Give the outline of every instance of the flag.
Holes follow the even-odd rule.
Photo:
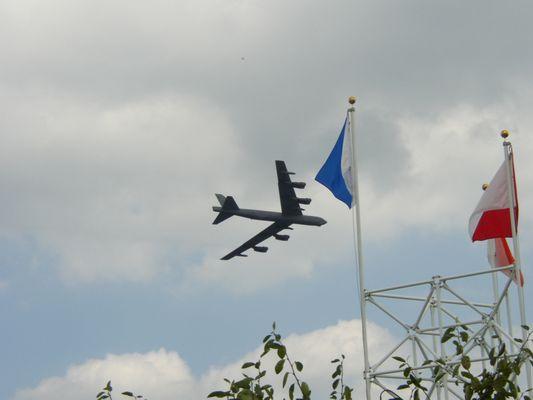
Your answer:
[[[329,189],[335,197],[343,202],[350,208],[355,204],[353,196],[352,173],[352,149],[349,130],[350,121],[346,117],[343,127],[335,145],[329,156],[314,179]]]
[[[487,188],[483,194],[476,208],[469,219],[469,233],[472,241],[481,241],[496,238],[512,237],[510,213],[508,177],[505,160],[498,170]],[[515,199],[517,199],[516,192],[516,183],[514,179],[514,165],[511,154],[511,160],[513,172],[513,179],[512,186],[515,192]],[[518,201],[516,201],[515,214],[515,221],[518,222]]]
[[[494,268],[499,268],[507,266],[514,264],[515,260],[513,256],[505,238],[496,238],[488,240],[487,245],[487,257],[490,265]],[[520,270],[520,286],[524,286],[524,278],[522,273]],[[509,277],[513,274],[513,271],[508,270],[504,270],[503,273]],[[516,284],[519,284],[517,278],[513,276],[513,279]]]

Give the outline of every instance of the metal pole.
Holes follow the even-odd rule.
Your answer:
[[[435,301],[433,298],[431,305],[430,304],[431,323],[432,327],[436,327],[435,312]],[[441,389],[442,385],[441,382],[436,382],[437,388],[437,400],[441,400]],[[433,336],[433,348],[435,355],[438,351],[438,348],[437,337]],[[432,377],[436,378],[436,374]]]
[[[364,275],[362,247],[361,221],[360,214],[360,203],[358,181],[357,158],[357,151],[355,131],[354,116],[355,109],[354,105],[356,101],[356,97],[350,97],[349,102],[351,106],[348,110],[349,120],[349,130],[350,134],[352,163],[351,167],[352,177],[352,204],[354,205],[355,213],[357,262],[359,289],[360,310],[364,359],[364,374],[366,393],[366,399],[371,400],[371,388],[368,347],[367,336],[366,303],[366,299]]]
[[[441,340],[440,347],[440,351],[441,359],[446,363],[446,367],[448,362],[446,354],[445,345],[442,341],[442,338],[444,333],[443,326],[443,314],[441,304],[441,299],[443,284],[439,277],[437,276],[433,278],[436,291],[436,296],[438,316],[439,336]],[[447,368],[444,368],[443,384],[444,398],[447,400],[449,400],[448,375]]]
[[[508,293],[506,291],[505,300],[508,328],[510,335],[513,336],[513,329],[512,324],[510,303]],[[492,279],[493,291],[494,305],[497,300],[499,296],[498,276],[496,272],[491,275]],[[501,320],[501,312],[495,313],[496,321],[500,325],[502,325]],[[516,348],[514,340],[510,340],[509,344],[512,349]],[[481,189],[485,190],[488,188],[488,184],[483,184]],[[496,343],[494,338],[492,338],[492,344],[494,347]],[[494,241],[494,248],[491,250],[495,251],[496,245]],[[490,247],[490,240],[488,245],[490,249]],[[493,241],[495,239],[489,239]]]
[[[513,165],[510,164],[513,159],[513,151],[511,143],[506,140],[508,132],[503,130],[501,134],[504,139],[503,146],[505,160],[507,172],[510,219],[515,262],[516,267],[514,272],[517,283],[518,298],[520,314],[521,325],[527,325],[527,321],[525,311],[524,291],[520,281],[522,276],[521,269],[519,238],[516,226],[516,222],[515,207],[517,207],[517,200],[515,194],[515,181]],[[526,374],[528,389],[533,388],[530,364],[526,362]],[[522,338],[525,342],[527,338],[527,331],[522,327]]]
[[[498,280],[495,272],[494,274],[491,274],[492,279],[493,291],[493,298],[495,304],[498,298],[499,290]],[[496,320],[500,325],[501,323],[500,314],[498,311],[495,316]]]
[[[512,323],[511,310],[510,301],[508,291],[507,292],[505,296],[505,302],[507,318],[508,330],[510,335],[514,338],[513,327]],[[516,344],[514,340],[510,340],[510,348],[512,349],[516,349]],[[498,323],[501,325],[500,321]]]

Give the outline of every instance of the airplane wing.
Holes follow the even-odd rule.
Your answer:
[[[302,215],[302,210],[296,196],[293,183],[290,178],[291,172],[288,172],[284,161],[276,161],[276,167],[278,179],[278,185],[282,214],[287,215]]]
[[[284,229],[288,228],[290,224],[283,223],[275,222],[269,226],[265,229],[240,246],[225,256],[220,259],[223,260],[228,260],[236,256],[247,256],[241,253],[253,247],[279,232]]]

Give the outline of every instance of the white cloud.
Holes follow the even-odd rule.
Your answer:
[[[109,108],[94,104],[87,109],[74,98],[61,99],[43,98],[33,100],[31,105],[38,112],[38,121],[26,122],[26,106],[11,103],[5,96],[2,103],[9,111],[11,124],[0,138],[2,156],[0,177],[4,202],[1,231],[6,234],[32,235],[51,252],[59,256],[61,274],[68,279],[89,281],[102,278],[139,280],[149,278],[165,267],[165,259],[170,245],[174,254],[187,254],[198,249],[207,240],[198,226],[208,226],[207,200],[217,176],[209,172],[227,156],[230,160],[224,164],[230,170],[237,151],[231,125],[217,109],[201,99],[172,97],[149,99]],[[199,125],[209,108],[209,122],[217,126],[217,134],[210,134],[206,126]]]
[[[87,109],[75,98],[54,99],[47,97],[34,99],[30,105],[39,111],[39,121],[26,121],[26,106],[3,99],[4,107],[9,110],[11,124],[0,138],[2,151],[0,176],[4,200],[2,231],[7,235],[31,235],[58,258],[60,275],[70,282],[110,279],[145,280],[178,268],[182,271],[179,288],[193,287],[197,284],[217,285],[239,292],[251,292],[299,277],[310,277],[317,265],[326,265],[352,257],[351,214],[324,189],[312,180],[314,171],[298,171],[297,178],[309,181],[304,194],[315,199],[307,213],[324,216],[330,222],[321,228],[299,227],[290,233],[290,243],[269,240],[270,253],[232,262],[230,270],[218,258],[257,232],[263,225],[233,218],[213,228],[210,205],[215,203],[214,192],[233,194],[242,207],[271,208],[278,201],[272,164],[261,164],[264,176],[258,179],[245,173],[247,163],[239,144],[239,135],[224,112],[203,99],[167,96],[146,99],[109,108],[94,103]],[[364,236],[368,243],[399,237],[407,229],[415,228],[441,232],[457,232],[466,236],[466,221],[479,196],[481,182],[489,180],[502,159],[496,135],[501,127],[513,127],[519,150],[517,167],[522,198],[527,198],[533,189],[529,158],[519,156],[533,149],[511,118],[509,106],[480,109],[464,105],[424,119],[414,116],[398,119],[400,143],[406,148],[407,161],[405,171],[395,180],[393,171],[388,171],[391,186],[384,190],[377,187],[376,178],[363,167],[361,196]],[[531,215],[526,211],[521,214],[525,235],[530,237]],[[17,139],[8,133],[17,130]],[[205,117],[205,110],[209,110],[209,122]]]
[[[82,364],[69,367],[65,375],[61,377],[53,377],[42,380],[37,387],[18,391],[14,396],[14,400],[45,400],[60,397],[75,399],[93,398],[110,378],[116,391],[132,390],[137,394],[146,394],[149,398],[170,399],[178,393],[185,398],[196,398],[191,391],[194,387],[195,381],[187,365],[177,353],[161,349],[143,354],[134,353],[119,355],[108,355],[103,359],[91,359]],[[118,393],[114,396],[119,397]]]
[[[110,378],[116,391],[130,390],[148,397],[161,400],[180,399],[203,399],[210,391],[226,387],[223,378],[239,378],[241,364],[246,361],[255,360],[261,352],[260,347],[228,365],[212,367],[200,377],[194,377],[184,360],[175,352],[163,349],[142,354],[109,355],[102,359],[91,359],[79,365],[69,367],[64,376],[44,379],[36,387],[19,390],[11,400],[45,400],[65,397],[73,400],[91,398]],[[342,354],[346,355],[345,371],[347,384],[356,387],[356,392],[362,392],[361,375],[363,364],[360,325],[358,320],[342,321],[335,325],[307,333],[289,335],[284,342],[292,359],[302,361],[304,365],[302,376],[310,385],[315,397],[324,397],[329,391],[331,382],[329,378],[332,372],[330,360]],[[374,324],[369,324],[369,350],[378,358],[393,339],[387,331]],[[277,381],[279,376],[271,381]]]
[[[147,280],[178,269],[182,287],[199,282],[233,288],[236,277],[244,282],[239,290],[254,291],[293,278],[311,276],[316,266],[343,260],[351,255],[349,214],[318,185],[310,185],[306,193],[315,199],[308,211],[330,220],[321,230],[297,229],[288,244],[267,243],[274,250],[267,255],[254,255],[253,269],[237,261],[228,273],[216,259],[254,234],[260,226],[229,222],[216,228],[211,227],[213,192],[233,193],[243,206],[277,208],[272,160],[282,158],[309,182],[334,141],[343,107],[347,88],[359,89],[358,131],[361,136],[361,198],[365,243],[398,238],[409,228],[464,234],[467,216],[477,201],[481,181],[488,180],[500,161],[495,136],[502,127],[516,129],[516,146],[523,155],[533,150],[523,128],[530,125],[531,84],[511,64],[527,67],[529,61],[499,65],[488,61],[502,36],[480,21],[477,30],[452,5],[442,6],[436,14],[425,8],[400,7],[391,12],[389,3],[345,4],[341,14],[328,5],[304,6],[297,3],[249,1],[199,1],[142,3],[57,0],[44,6],[40,1],[3,1],[0,16],[0,47],[3,55],[0,103],[5,115],[0,122],[0,192],[2,202],[0,234],[31,237],[58,260],[58,271],[67,282],[108,280]],[[533,196],[532,160],[522,156],[517,162],[522,198]],[[439,29],[424,29],[433,16],[438,27],[451,16],[459,22],[457,31],[442,36]],[[521,11],[513,17],[516,47],[528,35],[518,34],[530,22]],[[522,222],[526,238],[530,237],[532,217],[524,210]],[[513,14],[519,8],[503,7],[502,15]],[[441,55],[427,48],[435,49],[447,48]],[[485,92],[491,88],[496,92],[488,98]],[[426,18],[413,18],[421,11]],[[476,34],[486,32],[484,41]],[[339,46],[340,39],[350,47]]]
[[[498,168],[503,158],[498,138],[501,127],[512,125],[512,121],[502,107],[478,108],[470,106],[461,106],[439,113],[432,118],[406,117],[399,120],[401,141],[408,150],[407,172],[385,195],[379,194],[374,195],[373,182],[366,180],[362,197],[365,208],[365,216],[370,222],[369,235],[397,234],[408,227],[438,231],[458,231],[465,230],[466,222],[480,195],[482,183],[489,180]]]

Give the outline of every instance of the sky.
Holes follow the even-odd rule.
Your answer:
[[[347,354],[347,374],[359,391],[362,365],[351,212],[313,179],[336,140],[344,121],[348,96],[356,95],[356,129],[359,136],[360,198],[367,286],[374,288],[480,269],[486,265],[484,244],[470,244],[466,223],[480,196],[482,183],[489,181],[503,160],[500,131],[508,128],[515,150],[520,205],[520,231],[525,280],[532,281],[533,211],[528,207],[533,197],[533,115],[533,50],[531,46],[533,7],[530,1],[368,1],[153,0],[149,2],[120,0],[3,0],[0,4],[0,364],[0,398],[10,400],[91,399],[110,378],[117,387],[160,399],[199,399],[223,385],[222,377],[238,377],[241,362],[257,355],[259,343],[274,321],[305,366],[314,393],[326,393],[330,359]],[[240,207],[279,210],[274,161],[280,159],[308,185],[301,195],[314,199],[305,212],[327,219],[323,227],[298,227],[287,242],[268,241],[269,252],[227,262],[217,260],[264,227],[263,223],[233,218],[213,227],[215,192],[234,196]],[[393,324],[375,310],[369,310],[370,352],[377,354],[398,335]],[[526,308],[531,317],[533,294],[526,283]],[[484,286],[474,283],[468,290],[484,292]]]

